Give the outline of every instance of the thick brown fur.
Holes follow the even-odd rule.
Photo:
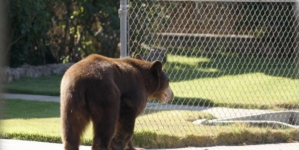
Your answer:
[[[129,58],[115,59],[109,58],[99,55],[93,54],[75,64],[66,71],[61,82],[61,108],[62,130],[62,139],[65,150],[79,150],[80,138],[89,122],[92,122],[94,134],[92,148],[93,150],[106,149],[113,149],[122,150],[126,148],[130,149],[134,149],[131,140],[134,130],[135,119],[144,109],[148,99],[157,98],[162,102],[166,102],[174,96],[169,86],[169,80],[167,76],[162,70],[162,65],[160,61],[150,62],[144,61],[139,55],[134,58]]]

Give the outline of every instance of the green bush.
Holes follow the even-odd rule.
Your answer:
[[[10,40],[9,46],[10,50],[8,55],[10,59],[9,62],[12,67],[19,66],[25,62],[30,64],[45,63],[46,59],[46,53],[50,52],[46,43],[49,39],[49,35],[47,33],[51,26],[50,18],[51,19],[50,14],[46,11],[47,7],[46,1],[42,0],[26,0],[28,1],[20,0],[14,0],[8,1],[9,9],[9,14],[10,30],[9,34]]]
[[[13,0],[7,0],[8,10],[9,14],[8,17],[10,25],[8,36],[8,47],[7,58],[9,58],[9,65],[13,67],[19,66],[25,63],[36,65],[51,63],[71,62],[76,62],[91,53],[98,53],[112,57],[117,57],[117,46],[119,42],[119,21],[118,14],[119,0],[112,0],[108,1],[100,0],[96,1],[92,0]]]

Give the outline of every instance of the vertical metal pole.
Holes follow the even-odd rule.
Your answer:
[[[298,79],[299,79],[299,0],[298,0],[294,3],[295,7],[294,11],[295,21],[295,35],[294,33],[295,37],[295,43],[296,43],[294,48],[295,54],[295,65],[296,71],[295,78]],[[299,133],[297,138],[299,139]]]
[[[296,0],[295,5],[295,10],[294,14],[295,18],[296,22],[295,20],[295,26],[294,24],[295,28],[295,42],[296,42],[294,50],[295,52],[295,63],[296,73],[295,78],[298,79],[299,79],[299,0]],[[295,134],[295,140],[299,140],[299,134],[298,132],[296,136]],[[298,89],[298,84],[297,86],[297,91]],[[297,94],[297,98],[298,100],[298,96]]]
[[[6,26],[7,22],[6,21],[7,17],[6,8],[7,4],[5,2],[7,1],[0,1],[0,55],[1,53],[0,58],[0,120],[2,116],[2,115],[4,100],[2,94],[3,83],[2,80],[3,70],[5,61],[5,54],[7,54],[6,50],[8,50],[6,46],[8,45],[7,42],[7,30]],[[1,146],[0,144],[0,148],[1,150]]]
[[[127,0],[120,0],[120,8],[118,12],[119,13],[120,21],[120,44],[121,42],[120,51],[120,57],[123,58],[121,57],[126,57],[128,56],[127,51],[127,16],[129,5],[127,4]]]

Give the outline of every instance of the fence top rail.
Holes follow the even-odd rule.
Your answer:
[[[153,0],[156,1],[170,1],[185,2],[189,2],[187,1],[192,2],[297,2],[297,0]]]

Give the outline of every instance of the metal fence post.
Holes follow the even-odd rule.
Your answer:
[[[129,6],[127,3],[127,0],[120,0],[120,8],[118,12],[119,13],[120,21],[120,40],[121,44],[120,49],[120,55],[121,59],[123,57],[127,57],[128,53],[127,55],[127,14]]]
[[[5,9],[6,3],[4,1],[0,1],[0,35],[0,54],[1,52],[0,59],[0,73],[1,77],[5,74],[1,74],[4,72],[5,56],[6,50],[8,50],[6,46],[9,45],[6,43],[8,43],[6,39],[5,35],[7,35],[7,30],[6,26],[7,20],[6,15],[7,17],[6,11],[6,7]],[[2,91],[3,87],[2,81],[0,81],[0,103],[1,103],[0,108],[0,119],[1,119],[3,111],[4,106],[2,106],[4,99],[2,95]],[[1,148],[1,143],[0,145],[0,150]],[[2,78],[0,79],[1,80]]]
[[[299,77],[299,25],[298,27],[299,21],[299,2],[298,0],[294,3],[295,7],[294,11],[295,21],[296,19],[295,24],[296,22],[295,29],[295,42],[296,44],[295,49],[294,47],[296,61],[295,62],[296,66],[295,68],[297,69],[295,77],[297,80]]]

